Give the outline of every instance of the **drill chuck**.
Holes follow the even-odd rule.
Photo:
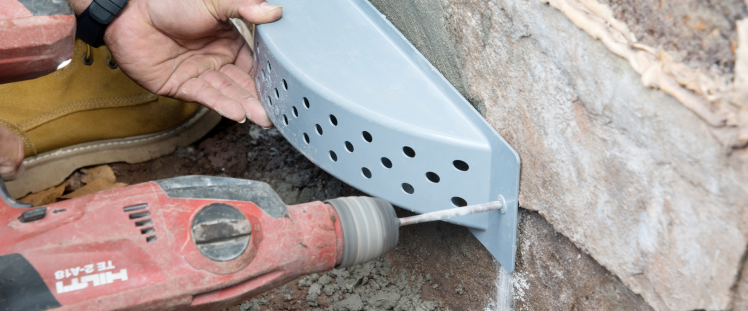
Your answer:
[[[399,235],[399,220],[394,213],[394,209],[391,204],[384,200],[370,197],[345,197],[325,201],[333,206],[338,215],[343,231],[344,244],[342,258],[337,268],[343,268],[367,262],[383,255],[396,246]]]

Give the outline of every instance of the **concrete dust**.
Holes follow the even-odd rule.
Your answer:
[[[494,300],[486,307],[485,311],[507,311],[514,310],[514,299],[523,299],[524,291],[520,288],[515,288],[517,279],[514,273],[509,273],[507,272],[499,266],[497,269],[499,272],[496,281],[496,295]]]
[[[386,257],[382,257],[364,264],[344,269],[335,269],[320,275],[311,275],[298,280],[299,287],[310,287],[305,300],[310,307],[318,307],[311,310],[357,311],[362,310],[420,310],[429,311],[439,309],[440,303],[433,301],[424,301],[421,297],[421,288],[430,284],[430,276],[416,275],[408,270],[391,267]]]
[[[424,311],[443,310],[440,303],[436,301],[427,301],[422,298],[422,288],[431,284],[431,275],[414,274],[406,269],[399,269],[390,265],[389,260],[384,256],[364,264],[344,269],[335,269],[322,274],[313,274],[299,279],[296,283],[297,292],[302,294],[306,288],[306,298],[285,303],[271,302],[261,298],[249,300],[238,307],[238,311],[256,311],[263,310],[263,306],[277,310],[293,310],[296,303],[298,309],[341,311],[380,310],[411,311],[420,310]],[[273,298],[289,290],[288,286],[263,294],[263,296]],[[296,292],[290,297],[299,297]]]

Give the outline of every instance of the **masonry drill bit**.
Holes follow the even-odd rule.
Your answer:
[[[505,211],[505,204],[502,198],[502,200],[467,206],[454,208],[445,210],[427,213],[410,217],[399,218],[400,227],[401,226],[433,221],[443,220],[455,217],[468,215],[496,210],[500,210],[503,214]]]

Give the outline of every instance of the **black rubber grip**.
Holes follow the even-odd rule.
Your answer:
[[[57,308],[61,306],[45,283],[40,275],[30,263],[20,254],[15,253],[0,256],[0,311],[20,310],[31,311],[47,310]]]

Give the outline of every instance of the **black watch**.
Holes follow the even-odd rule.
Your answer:
[[[76,36],[86,43],[94,47],[98,47],[104,44],[104,34],[109,23],[117,16],[118,16],[127,4],[128,0],[94,0],[88,8],[77,17],[77,23]]]

